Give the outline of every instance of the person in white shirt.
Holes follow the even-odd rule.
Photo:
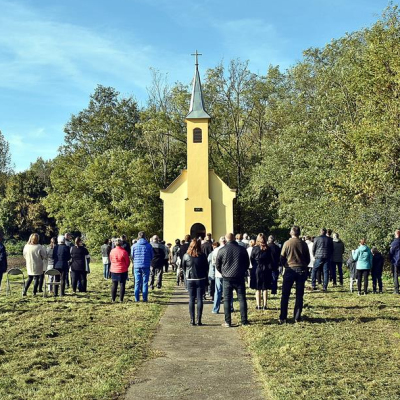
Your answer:
[[[307,240],[305,240],[309,249],[310,255],[310,262],[308,266],[309,270],[309,277],[311,276],[311,272],[315,261],[315,258],[312,251],[313,243],[310,236],[306,236],[305,239]]]
[[[215,281],[214,304],[212,312],[212,313],[217,314],[219,313],[222,296],[223,288],[223,278],[220,272],[215,269]],[[219,240],[220,246],[214,249],[212,253],[212,263],[215,265],[218,252],[226,243],[226,241],[225,236],[221,236]]]

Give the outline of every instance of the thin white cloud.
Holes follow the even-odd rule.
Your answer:
[[[66,23],[46,19],[38,13],[19,4],[0,0],[0,54],[1,58],[0,67],[0,87],[21,90],[34,90],[39,86],[48,86],[66,83],[90,92],[98,82],[100,77],[105,75],[124,80],[134,86],[144,89],[146,85],[144,83],[148,78],[148,68],[151,64],[150,60],[154,51],[152,47],[145,44],[137,43],[126,45],[123,40],[118,40],[118,32],[103,32],[101,35],[87,28]]]
[[[24,146],[24,139],[22,135],[15,134],[11,134],[9,137],[5,136],[6,139],[11,147],[11,149],[16,149],[25,147]]]
[[[30,138],[38,139],[47,137],[46,136],[46,132],[45,128],[41,127],[39,128],[33,129],[32,131],[28,131],[27,136]]]

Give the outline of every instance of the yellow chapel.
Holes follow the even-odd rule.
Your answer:
[[[195,74],[193,80],[190,108],[185,120],[187,127],[187,168],[181,171],[180,175],[165,189],[160,191],[160,197],[163,201],[163,237],[166,242],[174,243],[174,239],[183,239],[186,234],[190,234],[191,238],[203,237],[208,233],[212,233],[213,238],[217,240],[228,232],[233,232],[233,201],[236,196],[236,189],[230,189],[217,175],[214,170],[209,169],[208,136],[209,123],[211,118],[205,110],[198,65],[198,54],[196,50]]]

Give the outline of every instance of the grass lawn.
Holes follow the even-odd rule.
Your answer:
[[[19,290],[14,286],[12,296],[6,296],[5,274],[0,295],[0,400],[14,399],[69,399],[112,399],[124,392],[135,371],[146,358],[152,357],[149,343],[162,313],[165,308],[174,285],[173,274],[164,275],[164,289],[150,292],[149,303],[134,303],[133,298],[133,288],[132,281],[128,282],[126,295],[124,303],[111,303],[110,298],[111,281],[102,279],[102,265],[91,263],[92,272],[88,277],[88,293],[73,296],[70,289],[64,298],[32,296],[33,282],[26,297],[22,298]]]
[[[400,400],[400,296],[392,294],[393,283],[388,279],[384,284],[385,293],[380,295],[357,296],[357,292],[351,294],[348,290],[348,279],[343,288],[329,288],[328,293],[306,291],[305,297],[304,322],[297,324],[291,323],[281,326],[277,324],[279,315],[280,297],[270,298],[267,311],[256,311],[253,292],[249,292],[249,319],[252,325],[241,329],[240,332],[251,354],[264,386],[268,399],[296,399],[319,400],[336,399],[340,400],[355,399]],[[294,297],[293,289],[289,305],[289,318],[293,316]]]

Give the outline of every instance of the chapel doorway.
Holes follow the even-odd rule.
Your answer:
[[[194,224],[193,224],[190,231],[190,235],[192,239],[194,238],[198,239],[200,236],[202,240],[203,239],[204,239],[206,235],[206,229],[204,225],[200,223],[196,223]]]

